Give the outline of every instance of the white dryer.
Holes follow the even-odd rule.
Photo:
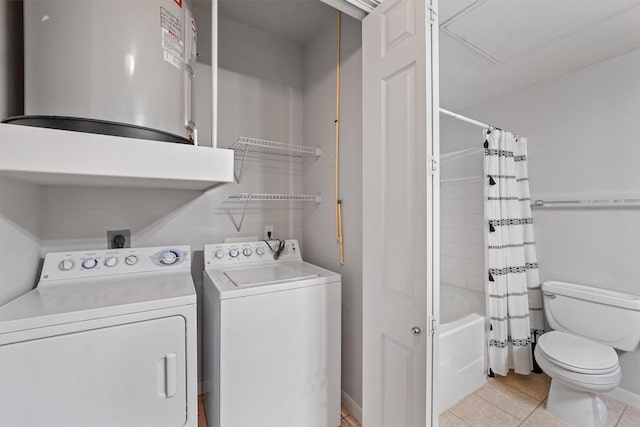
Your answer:
[[[204,301],[203,306],[203,373],[205,381],[205,406],[209,427],[279,427],[294,426],[317,427],[336,427],[340,425],[341,307],[341,275],[302,261],[297,240],[287,240],[278,259],[274,259],[272,248],[265,242],[205,245]],[[270,244],[275,251],[278,242],[274,241]]]
[[[191,257],[188,245],[168,248],[139,248],[77,252],[51,253],[46,256],[39,283],[35,289],[0,308],[0,425],[16,427],[85,427],[89,426],[122,427],[197,426],[196,295],[190,271]]]

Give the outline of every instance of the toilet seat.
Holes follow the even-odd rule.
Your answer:
[[[616,352],[610,347],[559,331],[553,331],[542,335],[539,339],[534,352],[536,360],[544,372],[554,379],[562,381],[574,388],[588,392],[597,393],[611,391],[619,385],[622,375]]]
[[[603,375],[614,373],[620,369],[617,354],[613,348],[573,335],[558,331],[552,331],[541,335],[536,346],[537,353],[541,353],[547,360],[558,367],[577,374],[598,375]]]

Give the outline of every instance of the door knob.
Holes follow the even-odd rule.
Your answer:
[[[413,335],[418,336],[422,333],[422,331],[420,327],[414,326],[411,330]]]

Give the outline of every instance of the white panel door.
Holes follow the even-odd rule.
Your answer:
[[[0,426],[25,427],[163,427],[183,426],[187,420],[186,404],[185,319],[180,316],[164,318],[56,336],[0,346]]]
[[[364,301],[363,336],[363,424],[367,427],[386,427],[423,426],[431,424],[431,367],[433,363],[433,340],[428,319],[433,309],[432,292],[428,291],[434,280],[433,245],[437,237],[433,235],[433,200],[434,176],[430,174],[430,157],[433,153],[435,106],[433,88],[438,76],[432,72],[432,35],[428,3],[423,0],[386,0],[363,20],[363,211],[363,294]]]

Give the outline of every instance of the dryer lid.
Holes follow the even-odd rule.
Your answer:
[[[193,304],[196,304],[196,293],[190,271],[186,270],[156,273],[125,274],[108,277],[63,281],[54,286],[39,286],[35,289],[0,307],[0,335],[25,330],[88,320]]]
[[[542,335],[539,339],[537,344],[544,355],[551,359],[560,366],[571,371],[583,373],[603,373],[608,372],[617,367],[619,363],[617,354],[613,348],[583,338],[559,331],[552,331]]]

